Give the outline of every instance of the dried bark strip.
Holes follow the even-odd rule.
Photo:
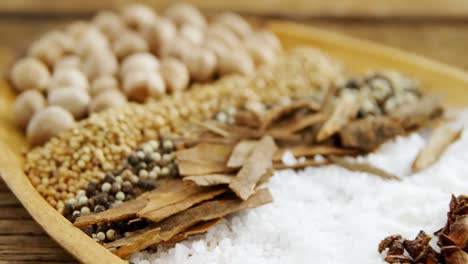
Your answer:
[[[258,114],[255,113],[251,111],[246,110],[238,109],[234,117],[235,123],[236,124],[240,126],[245,126],[253,128],[258,128],[260,127],[262,123],[261,119]]]
[[[295,157],[310,156],[319,155],[355,155],[359,153],[358,151],[352,149],[348,149],[342,148],[326,145],[317,145],[309,146],[297,145],[299,146],[287,147],[278,149],[273,158],[273,161],[277,162],[282,160],[282,157],[286,151],[290,151]]]
[[[211,191],[209,188],[199,186],[190,182],[185,182],[181,181],[184,183],[183,188],[179,188],[175,190],[169,190],[166,192],[160,193],[156,195],[151,196],[145,206],[145,207],[138,211],[137,216],[145,215],[156,210],[165,208],[169,206],[177,204],[183,201],[192,197],[196,197],[198,195],[207,193]]]
[[[121,257],[125,257],[133,253],[144,249],[150,246],[169,240],[178,234],[186,230],[190,227],[200,222],[220,218],[243,209],[256,207],[271,202],[273,198],[267,188],[258,191],[247,200],[243,201],[238,199],[232,200],[218,200],[205,202],[195,207],[191,208],[164,220],[152,229],[142,234],[137,234],[134,236],[127,237],[127,241],[131,242],[119,248],[115,253],[117,255]]]
[[[243,165],[254,148],[258,143],[258,141],[250,140],[244,140],[240,142],[235,146],[227,163],[227,166],[231,168],[238,168],[242,166]]]
[[[261,128],[264,130],[271,126],[271,125],[277,121],[282,117],[295,111],[302,108],[306,108],[316,112],[320,109],[320,105],[316,102],[312,100],[299,99],[294,101],[289,104],[275,107],[266,112],[263,118]]]
[[[187,230],[176,235],[172,238],[167,241],[162,242],[161,244],[171,244],[176,243],[182,241],[190,236],[201,234],[207,232],[210,228],[215,226],[221,223],[224,219],[225,218],[219,218],[217,219],[211,220],[203,222],[187,229]]]
[[[249,197],[254,193],[254,189],[259,180],[261,176],[265,174],[272,163],[272,158],[277,149],[274,140],[269,136],[265,136],[258,143],[253,150],[251,154],[242,167],[234,179],[229,185],[229,188],[234,191],[235,194],[244,200],[245,200]]]
[[[203,143],[188,149],[178,150],[176,153],[176,159],[181,176],[201,175],[213,173],[225,173],[231,171],[226,165],[233,147],[232,145]]]
[[[213,186],[217,185],[230,184],[232,180],[236,176],[233,174],[210,174],[206,175],[192,176],[187,176],[183,178],[183,181],[192,181],[196,184],[200,186]]]
[[[380,117],[369,117],[362,119],[353,121],[343,127],[339,134],[342,146],[344,147],[353,148],[369,152],[374,150],[380,146],[383,143],[405,132],[399,120],[391,117],[382,116]]]
[[[194,205],[204,201],[209,200],[227,191],[227,189],[215,189],[210,191],[198,193],[191,196],[183,200],[178,202],[158,209],[142,211],[137,214],[140,217],[149,220],[153,222],[158,222],[177,213],[181,212],[193,206]],[[149,207],[149,203],[147,207]]]
[[[316,140],[319,142],[323,141],[331,137],[349,122],[349,121],[357,116],[363,98],[363,95],[344,97],[339,100],[335,102],[335,107],[332,112],[329,118],[325,122],[320,129],[317,135]]]
[[[334,156],[331,156],[327,158],[335,164],[351,171],[360,172],[364,172],[372,174],[380,177],[384,179],[395,180],[401,180],[398,176],[394,175],[383,170],[366,163],[357,163],[349,162],[342,158]]]
[[[305,116],[299,117],[294,117],[290,119],[288,119],[278,124],[271,127],[270,131],[281,131],[287,133],[294,133],[302,130],[306,128],[323,122],[326,120],[326,116],[324,114],[320,113],[316,113]]]
[[[205,121],[207,122],[194,122],[194,124],[195,124],[203,128],[204,128],[213,133],[219,135],[223,137],[229,137],[230,135],[230,133],[228,131],[224,130],[214,123],[209,121]]]
[[[118,206],[109,209],[103,212],[79,217],[73,224],[77,227],[86,227],[97,223],[106,222],[110,222],[122,220],[136,217],[137,212],[144,208],[147,202],[147,198],[149,197],[150,193],[145,193],[135,199],[128,201]]]
[[[430,166],[436,162],[446,150],[449,145],[453,143],[461,137],[462,130],[455,131],[450,128],[446,126],[440,126],[433,131],[433,132],[426,147],[421,150],[413,163],[412,168],[413,172],[417,172]]]
[[[181,197],[205,190],[203,187],[196,186],[195,184],[187,183],[180,180],[174,180],[163,185],[152,191],[144,193],[135,199],[125,202],[118,206],[109,209],[103,212],[80,217],[73,223],[77,227],[84,227],[103,222],[112,222],[136,217],[138,212],[144,209],[150,201],[158,203],[158,206],[163,206],[177,202]]]
[[[330,164],[330,162],[328,161],[319,162],[312,160],[307,160],[304,162],[299,162],[295,164],[291,165],[287,165],[282,163],[283,162],[275,163],[274,162],[273,167],[275,170],[290,169],[302,169],[308,167],[317,167],[324,166]]]

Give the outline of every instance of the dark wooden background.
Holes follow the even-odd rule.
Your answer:
[[[467,51],[468,47],[468,0],[462,0],[325,0],[290,0],[286,1],[274,0],[230,0],[226,1],[214,0],[189,0],[209,13],[228,9],[267,19],[283,19],[294,20],[314,26],[382,43],[427,56],[464,69],[468,69]],[[86,0],[0,0],[0,58],[7,58],[0,62],[0,72],[5,73],[5,69],[15,55],[32,40],[47,30],[58,27],[77,19],[89,19],[97,9],[121,6],[132,1],[124,0],[104,0],[100,1]],[[0,263],[73,263],[73,259],[50,239],[32,219],[0,179]],[[139,2],[148,4],[160,9],[172,2],[168,0],[154,1],[144,0]]]

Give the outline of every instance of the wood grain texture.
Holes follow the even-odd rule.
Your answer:
[[[396,23],[378,20],[362,20],[350,22],[346,19],[315,19],[307,23],[323,29],[330,29],[346,34],[372,40],[425,55],[455,65],[468,69],[468,62],[461,54],[465,54],[468,43],[468,25],[427,22],[421,21],[416,24],[403,21]],[[0,179],[0,201],[5,204],[0,206],[0,220],[22,220],[2,222],[5,229],[15,230],[20,222],[36,227],[28,227],[34,235],[25,235],[25,229],[18,229],[18,232],[2,235],[0,233],[0,263],[74,263],[73,259],[43,232],[37,223],[31,221],[29,214],[22,207],[8,190],[5,184]],[[22,47],[26,47],[29,42],[47,30],[62,26],[71,19],[55,19],[43,18],[2,20],[0,17],[0,34],[4,37],[0,38],[0,72],[4,73],[9,63]],[[0,90],[0,141],[5,142],[18,156],[23,148],[25,142],[14,126],[11,114],[11,103],[15,93],[1,85]]]
[[[186,0],[185,2],[191,3],[206,11],[230,10],[253,14],[308,16],[335,16],[339,17],[346,16],[370,16],[374,17],[403,16],[417,16],[421,17],[433,16],[462,17],[468,15],[468,1],[464,0],[425,0],[335,0],[331,1],[323,0],[290,0],[286,1],[276,0],[259,0],[255,1],[247,0]],[[98,9],[123,6],[134,1],[130,0],[103,0],[99,1],[87,0],[43,0],[39,1],[33,0],[2,0],[0,3],[0,11],[7,12],[23,12],[36,13],[53,12],[57,13],[70,12],[91,12]],[[148,4],[159,10],[175,2],[171,0],[141,0],[137,2]]]

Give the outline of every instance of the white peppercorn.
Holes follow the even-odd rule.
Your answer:
[[[110,191],[112,186],[111,185],[110,183],[106,182],[102,184],[101,189],[103,192],[108,192]]]
[[[111,241],[114,240],[115,236],[115,232],[116,234],[115,230],[111,229],[110,229],[106,231],[106,235],[107,239]]]
[[[80,211],[81,215],[87,215],[91,213],[91,211],[89,207],[85,206],[83,207],[82,207]]]
[[[48,69],[42,62],[35,58],[30,57],[26,57],[19,60],[14,64],[11,73],[10,77],[13,84],[15,88],[19,91],[23,91],[32,89],[41,91],[45,89],[49,83],[50,79],[50,75]]]
[[[106,238],[106,236],[104,232],[99,232],[96,234],[96,238],[101,241],[104,241]]]
[[[78,204],[79,206],[83,206],[87,204],[88,200],[88,198],[84,195],[85,196],[80,196],[78,199]]]
[[[33,115],[44,108],[46,104],[45,99],[41,93],[35,90],[29,90],[20,94],[16,99],[14,107],[15,119],[18,125],[22,128],[26,128]]]
[[[123,192],[119,191],[115,196],[117,200],[121,201],[125,199],[125,194]]]
[[[42,144],[47,141],[52,137],[57,135],[62,132],[72,128],[75,124],[73,116],[66,110],[58,106],[48,106],[35,114],[32,118],[27,127],[26,135],[28,142],[32,145],[37,145]]]

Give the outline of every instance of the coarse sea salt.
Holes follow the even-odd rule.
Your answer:
[[[459,195],[468,191],[468,129],[465,129],[460,139],[450,146],[438,162],[432,166],[415,174],[411,174],[411,165],[419,150],[425,145],[427,138],[419,134],[399,137],[383,146],[375,153],[353,159],[357,162],[369,162],[376,166],[398,175],[404,179],[400,182],[384,180],[368,173],[351,172],[334,165],[317,168],[310,168],[297,172],[290,170],[278,171],[267,185],[275,198],[273,203],[254,209],[235,214],[207,232],[207,234],[195,236],[173,246],[159,246],[156,253],[140,252],[132,255],[130,259],[133,263],[145,264],[200,263],[232,263],[237,264],[256,263],[324,263],[331,264],[354,263],[369,264],[384,263],[383,258],[377,251],[377,244],[385,237],[392,234],[400,234],[409,238],[415,237],[420,230],[425,230],[429,233],[436,231],[445,224],[451,194]],[[468,110],[459,114],[457,125],[468,127]]]

